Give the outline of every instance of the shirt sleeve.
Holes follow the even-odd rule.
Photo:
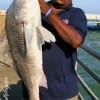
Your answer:
[[[84,41],[87,33],[87,20],[85,15],[83,11],[79,8],[75,8],[72,12],[71,17],[69,23],[71,25],[75,27],[79,32],[82,37],[83,41]]]

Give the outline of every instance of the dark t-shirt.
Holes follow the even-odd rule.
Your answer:
[[[56,38],[56,42],[54,43],[45,43],[43,46],[43,68],[47,78],[48,85],[48,89],[46,89],[42,87],[40,87],[40,94],[41,100],[61,100],[66,99],[70,97],[75,96],[78,92],[77,76],[75,70],[75,65],[77,58],[77,50],[74,48],[69,44],[63,41],[63,39],[59,36],[57,32],[49,23],[46,18],[42,17],[43,26],[48,29],[48,30],[52,32],[52,33]],[[70,7],[58,13],[58,16],[60,16],[62,20],[63,21],[67,24],[73,25],[72,26],[76,29],[77,29],[82,37],[83,41],[84,41],[87,31],[87,21],[83,11],[81,9],[72,7]],[[59,99],[62,98],[64,98],[63,99]]]

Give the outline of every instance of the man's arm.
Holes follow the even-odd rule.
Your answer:
[[[78,31],[79,30],[77,30],[72,26],[68,24],[65,24],[58,15],[57,16],[55,11],[52,11],[47,18],[48,18],[48,20],[53,26],[57,31],[60,36],[61,36],[63,40],[71,45],[75,48],[79,47],[82,43],[82,38]],[[44,2],[44,0],[39,0],[41,11],[44,16],[50,7],[49,5]]]

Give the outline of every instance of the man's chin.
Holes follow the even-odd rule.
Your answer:
[[[56,2],[54,2],[52,3],[55,8],[64,8],[64,4]]]

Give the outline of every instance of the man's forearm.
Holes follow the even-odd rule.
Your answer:
[[[65,24],[60,17],[55,14],[52,12],[48,17],[49,22],[50,22],[57,31],[60,36],[61,36],[63,40],[71,45],[75,48],[76,48],[82,43],[82,39],[78,31],[72,26],[68,24]]]
[[[53,9],[53,11],[47,16],[48,20],[56,30],[60,36],[61,36],[63,40],[71,45],[75,48],[78,48],[76,47],[80,46],[81,42],[82,44],[82,39],[78,31],[72,26],[68,24],[65,24],[60,17],[56,15],[58,12],[62,10],[63,9],[55,9],[57,10]],[[45,17],[46,12],[47,13],[51,6],[50,6],[47,4],[46,4],[44,0],[39,0],[41,11],[41,12]]]

